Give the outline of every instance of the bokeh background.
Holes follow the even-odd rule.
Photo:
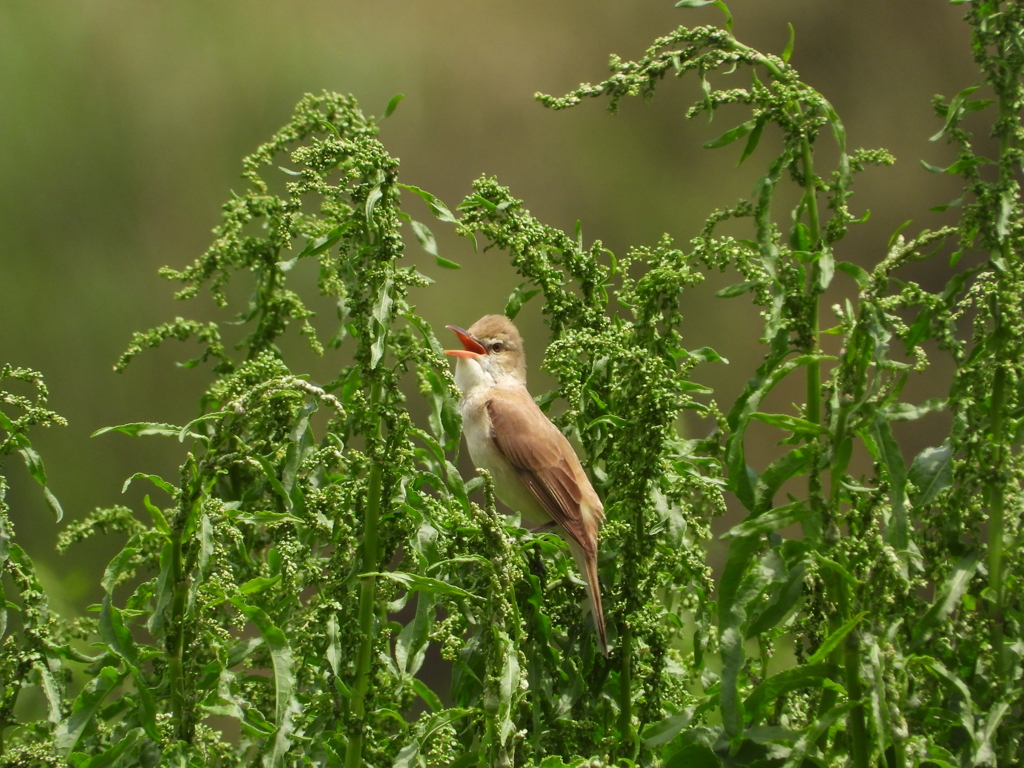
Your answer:
[[[401,180],[430,190],[454,208],[481,174],[495,175],[543,221],[570,231],[581,221],[585,240],[601,239],[614,252],[654,243],[667,232],[684,248],[710,211],[747,195],[773,149],[767,131],[758,151],[738,169],[739,145],[708,151],[700,146],[746,118],[738,112],[687,122],[684,111],[700,95],[696,80],[664,81],[654,102],[626,101],[616,117],[597,99],[565,112],[547,111],[532,98],[536,90],[561,95],[583,82],[605,79],[609,52],[637,59],[653,39],[683,24],[720,23],[718,9],[675,9],[671,0],[333,0],[180,0],[176,2],[3,0],[0,17],[0,361],[44,371],[54,407],[70,424],[33,435],[69,519],[78,519],[97,506],[139,502],[142,490],[121,494],[123,479],[140,470],[175,478],[186,447],[168,438],[89,437],[99,427],[134,421],[186,422],[196,415],[209,370],[176,368],[195,348],[174,343],[139,356],[122,375],[111,368],[133,333],[180,316],[221,319],[206,296],[184,305],[173,300],[174,285],[157,276],[159,266],[188,264],[206,248],[230,190],[240,188],[240,160],[282,125],[303,93],[331,90],[354,94],[369,114],[381,115],[395,93],[406,97],[382,126],[381,139],[401,164]],[[915,228],[939,226],[944,218],[927,210],[958,195],[956,180],[927,173],[918,160],[948,165],[952,148],[928,139],[942,126],[929,103],[934,93],[950,96],[977,81],[962,7],[938,0],[731,0],[737,37],[763,51],[782,52],[792,23],[797,37],[792,62],[833,104],[845,122],[851,147],[887,147],[899,158],[895,168],[871,170],[858,179],[853,205],[873,216],[840,244],[838,258],[871,266],[883,256],[888,235],[909,218]],[[18,540],[36,560],[59,607],[74,614],[96,598],[98,578],[119,541],[103,539],[56,556],[57,525],[19,460],[5,463]],[[479,253],[440,224],[431,223],[445,256],[464,265],[459,271],[440,270],[411,242],[409,256],[438,283],[413,298],[436,329],[499,310],[518,281],[497,252]],[[729,404],[760,361],[758,315],[743,299],[714,299],[713,292],[736,277],[712,276],[689,298],[687,336],[691,347],[710,345],[732,361],[730,366],[707,366],[699,376]],[[534,392],[547,388],[537,364],[545,335],[538,306],[528,305],[520,317],[533,357]],[[292,367],[329,381],[340,361],[314,358],[297,345]],[[923,395],[941,394],[948,371],[940,367],[920,385]],[[942,268],[929,267],[918,276],[932,287],[941,284]],[[908,433],[906,451],[929,444],[929,434]],[[417,219],[430,216],[415,198],[408,207]],[[731,77],[737,87],[750,82],[744,74]]]

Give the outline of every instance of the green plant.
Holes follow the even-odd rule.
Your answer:
[[[197,340],[215,373],[198,418],[183,426],[138,422],[100,431],[176,437],[189,445],[178,480],[135,475],[157,487],[165,507],[145,497],[145,523],[125,506],[100,510],[64,533],[62,547],[94,533],[119,529],[129,538],[104,575],[94,657],[71,649],[72,630],[49,619],[26,555],[13,544],[0,557],[20,590],[22,625],[3,642],[24,649],[4,662],[3,725],[14,726],[13,701],[26,684],[46,691],[48,718],[13,728],[7,764],[158,765],[535,766],[873,766],[1016,765],[1022,720],[1019,538],[1022,316],[1020,166],[1024,11],[1017,3],[975,1],[967,16],[989,100],[969,88],[936,108],[959,155],[946,171],[966,179],[959,226],[893,237],[871,269],[839,258],[847,228],[865,219],[848,208],[855,173],[893,160],[884,150],[848,150],[843,124],[825,98],[801,80],[788,59],[751,50],[724,27],[681,28],[660,39],[636,63],[613,58],[609,80],[542,103],[564,109],[591,97],[651,96],[666,74],[698,76],[704,90],[690,117],[746,106],[751,117],[706,145],[715,149],[743,140],[740,162],[761,158],[768,125],[781,137],[749,199],[712,213],[687,254],[669,239],[620,255],[540,223],[495,179],[483,177],[455,215],[431,193],[398,182],[397,167],[352,99],[331,94],[304,98],[290,123],[243,163],[249,190],[227,202],[213,245],[190,268],[166,271],[192,299],[206,286],[218,305],[229,306],[230,281],[252,280],[250,300],[236,315],[246,334],[232,350],[220,326],[181,319],[136,336],[121,362],[168,339]],[[582,587],[558,538],[519,530],[497,512],[487,477],[464,481],[455,465],[460,429],[453,381],[436,337],[408,302],[408,289],[430,280],[402,261],[406,228],[446,268],[429,228],[401,209],[402,192],[424,201],[438,219],[506,254],[522,278],[504,309],[513,318],[527,301],[538,300],[553,335],[543,361],[559,388],[538,398],[545,409],[560,397],[568,408],[555,421],[578,438],[607,512],[599,564],[613,653],[605,660],[579,615]],[[726,300],[748,295],[764,315],[764,356],[737,401],[723,413],[694,376],[722,359],[708,345],[688,351],[682,342],[684,292],[698,289],[706,270],[736,271],[741,281],[718,293]],[[337,378],[321,386],[289,368],[279,341],[294,322],[316,352],[339,359]],[[892,426],[945,409],[953,416],[949,438],[906,462]],[[950,356],[957,370],[947,399],[908,403],[905,384],[928,365],[925,343]],[[42,404],[7,397],[27,415],[4,419],[0,457],[17,448],[46,485],[24,429],[57,420]],[[704,555],[712,519],[729,498],[746,511],[731,531],[725,570],[715,580]],[[911,264],[946,253],[954,240],[946,286],[934,295],[906,277]],[[297,277],[315,270],[317,291],[337,306],[337,330],[324,344],[311,322],[311,290]],[[776,457],[763,468],[748,465],[748,428],[757,421],[782,432]],[[1000,154],[992,162],[974,151],[966,125],[993,107]],[[795,375],[806,398],[794,411],[769,411],[772,391]],[[421,674],[429,652],[452,663],[450,691],[432,690]],[[833,307],[834,327],[822,329],[821,295],[839,279],[857,295]],[[709,420],[711,436],[689,440],[678,429],[684,410]],[[838,160],[828,173],[815,164],[815,146],[830,134]],[[796,205],[781,217],[776,210],[784,185],[794,184]],[[63,686],[72,667],[88,680],[74,697]],[[417,424],[406,401],[422,396],[426,418]],[[793,649],[793,663],[777,663],[779,649]]]
[[[61,718],[68,678],[61,659],[73,655],[68,646],[70,638],[83,635],[88,626],[77,627],[67,624],[51,613],[47,599],[29,556],[13,539],[14,534],[6,498],[8,487],[4,476],[0,473],[0,576],[8,576],[14,592],[8,596],[0,583],[0,652],[0,756],[5,750],[5,730],[18,722],[15,713],[21,697],[27,688],[38,687],[46,698],[46,721],[30,726],[31,735],[44,743],[46,735]],[[39,426],[64,425],[65,419],[47,408],[48,391],[39,372],[4,364],[0,369],[0,426],[3,431],[0,443],[0,460],[16,452],[21,455],[30,474],[41,486],[48,504],[60,520],[63,514],[60,504],[48,487],[44,464],[28,437],[29,429]],[[17,394],[27,387],[30,394]],[[33,744],[27,752],[36,751]]]

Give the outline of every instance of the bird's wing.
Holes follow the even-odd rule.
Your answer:
[[[498,390],[488,401],[486,406],[491,422],[491,438],[499,451],[512,466],[551,518],[589,553],[596,552],[597,529],[603,516],[602,506],[571,446],[563,435],[546,417],[527,394],[520,396]]]

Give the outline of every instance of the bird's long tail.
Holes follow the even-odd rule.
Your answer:
[[[598,577],[596,553],[589,557],[580,545],[570,538],[568,543],[574,559],[586,583],[587,593],[601,651],[606,658],[609,654],[607,636],[600,593],[600,586]]]

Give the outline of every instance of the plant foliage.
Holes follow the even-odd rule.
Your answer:
[[[246,281],[250,296],[236,312],[245,337],[232,349],[217,324],[180,319],[136,336],[119,364],[169,339],[199,341],[201,352],[188,366],[214,361],[200,416],[184,426],[138,422],[100,431],[176,437],[186,446],[179,478],[131,477],[154,487],[142,510],[108,507],[66,529],[62,548],[96,532],[122,531],[128,542],[106,568],[97,620],[68,625],[51,616],[27,555],[12,540],[0,479],[0,567],[16,589],[1,618],[0,756],[6,765],[377,766],[888,766],[1018,765],[1023,756],[1020,536],[1024,241],[1020,188],[1024,8],[1014,2],[965,2],[982,82],[934,105],[958,158],[943,172],[964,178],[957,226],[893,237],[870,268],[842,259],[840,243],[850,227],[868,218],[848,206],[856,173],[894,160],[885,150],[850,150],[840,117],[787,61],[743,46],[726,27],[678,28],[633,62],[612,57],[610,79],[541,103],[562,110],[589,98],[651,97],[666,75],[698,77],[704,93],[690,117],[742,106],[750,117],[705,146],[737,145],[741,162],[770,155],[750,197],[710,214],[701,233],[682,250],[669,239],[619,255],[541,223],[494,178],[480,178],[456,215],[429,192],[398,182],[397,167],[352,99],[331,94],[304,98],[290,123],[244,162],[245,193],[229,199],[209,250],[184,270],[164,270],[188,300],[207,288],[218,306],[231,306],[232,282]],[[508,257],[521,277],[504,311],[513,318],[527,300],[539,301],[552,335],[543,363],[559,383],[541,402],[565,401],[558,425],[578,438],[607,513],[599,565],[613,653],[603,658],[578,607],[584,591],[559,538],[524,531],[496,511],[488,477],[464,479],[455,466],[460,436],[457,393],[438,340],[408,301],[408,289],[431,281],[402,261],[408,232],[446,268],[430,229],[400,207],[418,197],[439,220]],[[721,410],[698,379],[703,364],[725,364],[710,346],[686,349],[682,307],[710,269],[737,275],[719,297],[752,300],[764,316],[763,356],[736,402]],[[19,451],[59,514],[26,429],[55,422],[38,374],[6,366],[0,376],[35,386],[35,399],[0,392],[0,458]],[[322,386],[290,368],[278,341],[293,323],[315,351],[338,359],[338,376]],[[893,426],[944,410],[953,418],[947,439],[907,460]],[[930,364],[926,349],[956,364],[947,398],[913,403],[903,391]],[[710,521],[730,504],[741,510],[720,575],[707,566]],[[935,294],[908,278],[908,265],[950,252],[947,281]],[[750,465],[753,423],[779,431],[777,454],[764,466]],[[318,336],[309,302],[316,293],[334,302],[338,325],[328,340]],[[977,154],[966,126],[994,114],[995,159]],[[795,377],[806,398],[793,410],[774,411],[771,394]],[[24,718],[14,711],[20,692],[34,686],[43,692],[45,715]],[[841,280],[851,297],[831,307],[835,325],[823,330],[821,296]],[[691,440],[679,428],[684,412],[704,420],[709,437]],[[425,670],[450,663],[450,686],[432,688]],[[815,165],[815,148],[833,142],[834,168]],[[791,184],[797,204],[780,216],[781,191]]]

